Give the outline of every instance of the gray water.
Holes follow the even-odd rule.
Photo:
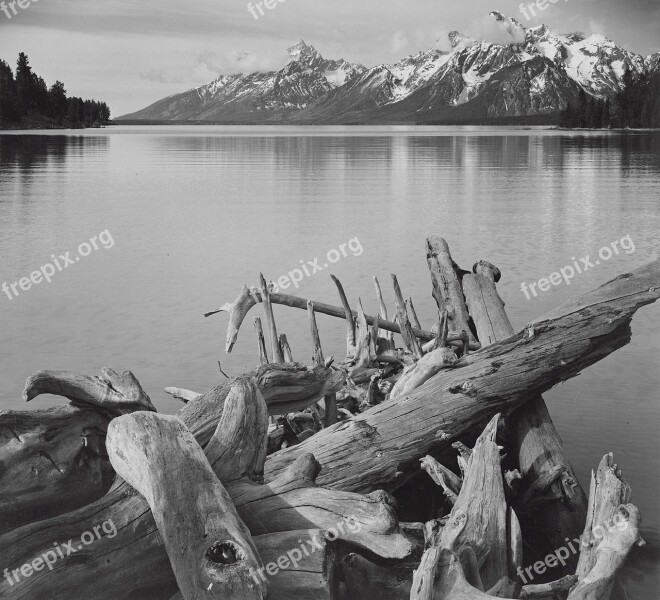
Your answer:
[[[14,283],[16,293],[0,292],[0,408],[26,408],[20,397],[26,377],[41,369],[65,369],[96,375],[103,366],[133,370],[161,412],[175,412],[180,405],[161,390],[168,385],[203,392],[222,380],[217,360],[227,374],[238,375],[258,362],[251,318],[247,318],[232,355],[223,353],[227,317],[223,314],[205,319],[202,314],[234,299],[243,284],[256,285],[260,272],[273,281],[318,258],[319,273],[299,276],[298,288],[286,289],[302,297],[338,303],[329,272],[340,277],[352,303],[360,296],[368,314],[377,312],[371,277],[378,274],[391,307],[390,273],[396,273],[406,297],[412,296],[423,327],[430,328],[436,315],[424,253],[424,236],[438,234],[447,238],[456,261],[465,268],[480,258],[496,263],[504,272],[499,288],[514,326],[520,327],[570,298],[657,257],[660,250],[660,135],[656,133],[578,133],[486,128],[316,128],[118,127],[102,130],[0,134],[0,282]],[[633,489],[633,501],[641,508],[646,548],[635,551],[622,577],[629,599],[654,598],[659,586],[660,398],[660,305],[643,308],[633,320],[633,343],[545,395],[549,408],[584,487],[588,488],[590,470],[611,450]],[[622,239],[616,255],[571,280],[527,299],[520,284],[534,282],[589,254],[593,263],[600,249]],[[311,362],[311,342],[304,312],[276,306],[278,329],[287,334],[296,359]],[[321,315],[319,322],[325,354],[343,357],[344,323]],[[18,282],[47,264],[53,264],[51,282]],[[80,260],[59,271],[53,262],[68,251]],[[63,400],[47,396],[33,401],[32,408],[50,406]]]

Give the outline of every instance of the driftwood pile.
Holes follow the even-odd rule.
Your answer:
[[[44,371],[27,380],[24,399],[52,393],[69,399],[68,405],[45,410],[0,413],[0,599],[168,600],[173,599],[453,599],[514,598],[607,600],[632,545],[643,543],[639,535],[640,515],[611,455],[607,454],[593,474],[588,497],[575,476],[541,394],[630,342],[633,313],[660,297],[660,262],[621,276],[515,332],[496,289],[501,271],[483,260],[467,272],[456,265],[443,238],[429,238],[425,247],[439,319],[428,331],[421,326],[411,299],[406,300],[394,275],[395,320],[390,322],[379,282],[374,278],[379,314],[369,317],[358,300],[353,310],[338,279],[339,307],[273,292],[263,277],[258,288],[244,287],[236,300],[213,313],[229,312],[226,351],[231,352],[248,311],[262,303],[264,321],[254,318],[260,366],[203,394],[177,388],[165,389],[186,404],[176,416],[160,416],[134,376],[105,369],[100,377]],[[279,336],[273,310],[274,303],[307,311],[313,341],[312,366],[295,362],[285,334]],[[346,321],[347,357],[340,363],[324,356],[316,321],[317,312]]]

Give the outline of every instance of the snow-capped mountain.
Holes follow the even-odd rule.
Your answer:
[[[204,120],[226,122],[317,123],[414,121],[422,122],[435,112],[464,107],[484,117],[530,115],[557,112],[576,99],[581,90],[600,98],[611,96],[622,88],[624,74],[630,70],[635,76],[660,70],[660,52],[645,58],[625,49],[601,35],[559,34],[542,25],[527,29],[516,20],[495,11],[490,14],[510,41],[501,43],[472,39],[456,31],[449,33],[450,52],[431,49],[404,58],[396,63],[367,68],[341,60],[325,60],[314,47],[301,42],[289,49],[291,61],[280,71],[223,76],[207,85],[166,98],[140,111],[120,118],[164,120]]]
[[[121,118],[169,120],[215,120],[258,112],[270,113],[278,111],[289,111],[304,108],[310,103],[345,83],[366,70],[363,66],[349,63],[344,60],[325,60],[313,46],[301,41],[287,50],[292,60],[280,71],[222,76],[207,85],[168,97],[142,110]]]

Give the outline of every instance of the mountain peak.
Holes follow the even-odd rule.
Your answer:
[[[449,39],[452,49],[454,49],[461,44],[465,43],[469,43],[473,40],[459,32],[454,30],[448,34]]]
[[[301,39],[298,43],[288,48],[288,52],[291,57],[295,60],[305,57],[315,57],[319,55],[318,51],[313,46],[308,44],[303,40]]]

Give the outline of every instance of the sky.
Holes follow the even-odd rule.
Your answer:
[[[288,60],[286,49],[301,39],[314,46],[327,58],[342,58],[369,66],[392,62],[410,54],[435,47],[449,50],[448,33],[453,30],[492,41],[502,41],[489,13],[493,9],[519,20],[526,28],[544,24],[559,32],[601,33],[628,49],[645,56],[660,51],[660,0],[558,0],[526,18],[516,0],[266,0],[261,15],[256,3],[241,0],[20,0],[22,6],[6,7],[11,19],[0,10],[0,57],[14,67],[19,52],[26,52],[33,68],[50,86],[56,79],[64,82],[68,94],[107,101],[114,116],[136,111],[164,97],[213,81],[218,75],[281,68]]]

